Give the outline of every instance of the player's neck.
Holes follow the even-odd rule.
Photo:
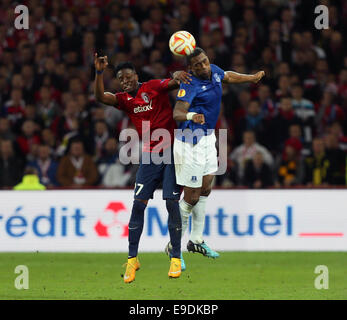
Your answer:
[[[134,90],[130,92],[128,92],[128,94],[134,97],[136,97],[138,91],[141,85],[142,84],[138,82],[136,87],[135,90]]]

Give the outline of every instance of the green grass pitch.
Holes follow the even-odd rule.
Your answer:
[[[126,254],[114,253],[42,253],[0,253],[0,300],[23,299],[67,299],[138,300],[142,299],[167,300],[181,300],[190,299],[194,300],[213,299],[227,300],[238,299],[247,300],[276,299],[347,299],[347,253],[337,252],[221,252],[221,257],[216,260],[206,258],[199,254],[184,253],[187,269],[179,279],[168,279],[169,260],[164,253],[139,253],[141,268],[137,273],[135,282],[125,285],[121,276],[124,271],[123,264],[126,260]],[[314,273],[316,265],[327,265],[329,272],[329,289],[317,290],[314,285],[315,278],[320,275]],[[15,280],[19,275],[14,272],[17,265],[27,265],[29,272],[29,290],[19,290],[14,287]]]

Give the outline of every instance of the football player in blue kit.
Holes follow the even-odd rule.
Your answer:
[[[214,64],[210,64],[209,59],[203,49],[197,47],[186,59],[192,75],[192,80],[190,84],[180,84],[173,115],[174,120],[181,122],[174,141],[174,156],[177,184],[184,187],[184,197],[179,203],[182,221],[182,237],[188,226],[189,216],[192,212],[192,229],[189,242],[186,249],[191,252],[197,252],[212,258],[218,258],[219,254],[207,246],[203,239],[203,234],[205,218],[205,207],[207,198],[211,191],[214,174],[218,169],[215,129],[219,114],[222,97],[222,83],[234,84],[247,82],[256,83],[265,75],[264,70],[251,75],[242,74],[231,71],[224,71]],[[182,269],[185,269],[184,261],[181,254]],[[170,242],[165,249],[170,254]]]

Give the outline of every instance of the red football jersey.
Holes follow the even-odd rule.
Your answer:
[[[127,113],[127,114],[135,126],[138,133],[143,142],[143,151],[148,152],[158,152],[172,145],[176,123],[173,119],[173,110],[169,101],[168,88],[169,79],[163,80],[153,80],[140,84],[140,86],[135,97],[132,96],[126,92],[116,93],[118,103],[117,108]],[[152,140],[152,132],[157,129],[166,129],[170,134],[170,141],[166,141],[159,147],[155,148],[155,146],[162,142],[163,138],[161,137],[159,141],[155,140]],[[149,122],[150,128],[147,126],[143,126],[143,121]]]

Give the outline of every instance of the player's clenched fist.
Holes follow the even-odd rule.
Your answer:
[[[253,82],[256,83],[261,80],[261,78],[265,76],[265,72],[264,71],[261,71],[257,72],[255,75],[254,73],[254,77]]]
[[[95,53],[94,57],[94,61],[95,69],[98,71],[104,71],[108,65],[107,56],[99,57],[98,58],[97,53]]]
[[[205,123],[205,119],[204,114],[194,114],[192,118],[192,121],[196,123],[198,123],[202,125]]]

